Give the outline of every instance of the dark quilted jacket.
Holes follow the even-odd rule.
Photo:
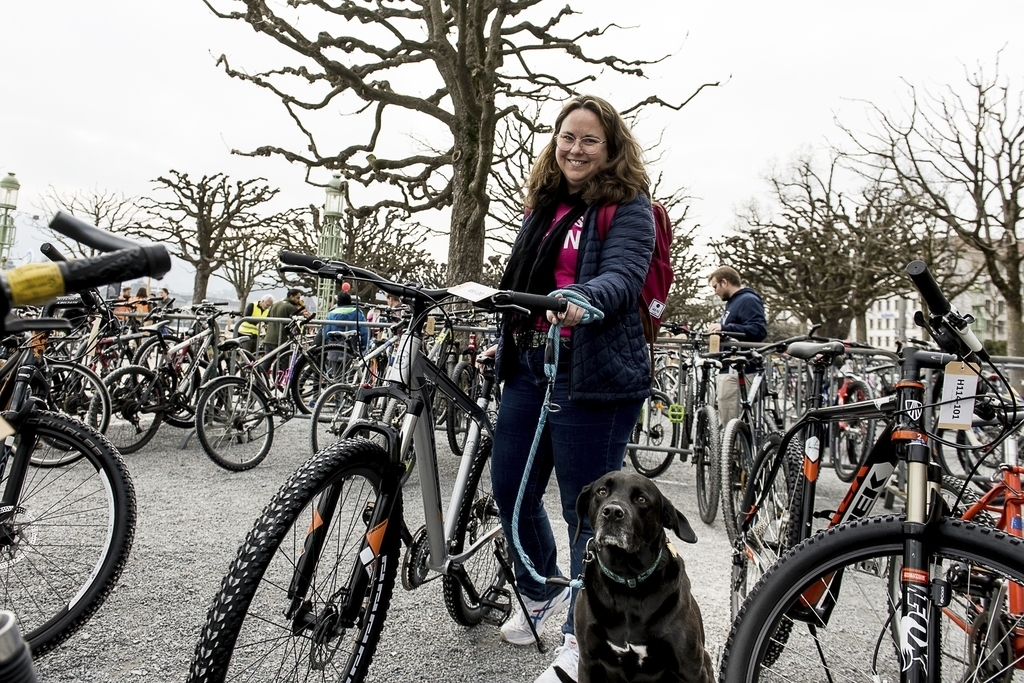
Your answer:
[[[598,236],[596,226],[597,207],[588,208],[582,232],[576,282],[570,289],[577,291],[606,315],[602,321],[573,328],[570,375],[570,397],[575,400],[607,401],[644,398],[650,394],[651,376],[648,348],[641,325],[638,306],[639,295],[646,277],[654,246],[654,228],[652,208],[648,197],[640,196],[632,202],[618,206],[603,243]],[[502,364],[503,350],[514,346],[512,335],[504,328],[496,360],[498,376],[505,380],[516,363]]]

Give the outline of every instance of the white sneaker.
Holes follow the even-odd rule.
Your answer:
[[[555,658],[551,665],[536,679],[534,683],[560,683],[568,678],[574,681],[578,681],[579,650],[576,638],[571,634],[564,634],[564,644],[557,649]],[[556,671],[556,666],[565,676],[561,678]]]
[[[544,626],[549,617],[568,607],[571,597],[571,589],[567,587],[563,592],[546,601],[534,601],[524,596],[524,602],[538,635],[543,634]],[[503,639],[515,645],[532,645],[535,641],[527,620],[526,614],[520,609],[506,622],[501,627],[501,634]]]

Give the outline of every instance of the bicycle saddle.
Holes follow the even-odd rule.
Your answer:
[[[810,360],[820,355],[828,357],[830,359],[845,353],[845,347],[842,342],[834,341],[817,343],[815,342],[794,342],[787,347],[786,352],[793,357],[805,360]]]

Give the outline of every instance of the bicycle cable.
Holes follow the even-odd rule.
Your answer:
[[[547,386],[539,420],[518,492],[513,512],[512,527],[512,538],[515,549],[532,578],[540,583],[551,585],[566,585],[571,588],[583,588],[582,578],[568,579],[561,577],[542,577],[536,569],[522,546],[519,535],[519,516],[525,493],[529,473],[532,469],[542,433],[552,406],[551,397],[558,364],[559,350],[559,339],[562,327],[561,323],[557,322],[549,326],[544,368]],[[575,291],[559,289],[553,292],[548,296],[562,296],[585,311],[579,324],[588,324],[604,319],[604,313],[591,305],[582,295]],[[547,349],[554,349],[550,354]],[[582,524],[579,519],[576,524]]]

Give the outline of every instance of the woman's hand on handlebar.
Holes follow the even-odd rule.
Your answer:
[[[580,323],[584,314],[584,309],[571,302],[568,302],[566,310],[563,313],[551,310],[546,311],[546,318],[551,325],[558,324],[564,327],[572,327]],[[561,294],[557,294],[555,298],[563,298]]]

